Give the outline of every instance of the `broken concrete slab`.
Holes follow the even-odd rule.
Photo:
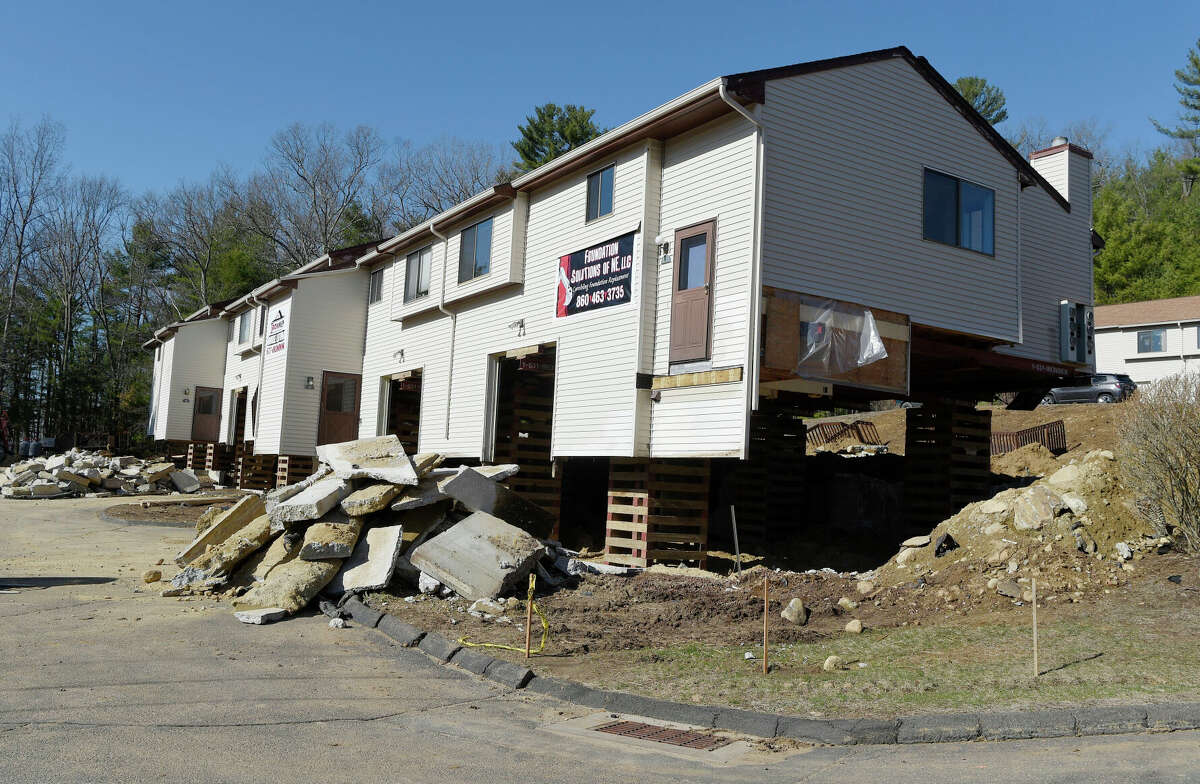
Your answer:
[[[418,477],[423,477],[431,471],[441,465],[445,458],[444,455],[436,453],[420,453],[412,458],[414,469]]]
[[[545,548],[531,535],[495,516],[482,512],[476,512],[444,532],[433,537],[416,548],[409,556],[413,566],[447,586],[470,601],[496,597],[514,586],[527,575],[539,558],[545,555]]]
[[[317,482],[331,474],[332,470],[326,465],[319,465],[317,469],[312,475],[297,483],[268,491],[264,497],[264,505],[269,515],[277,504],[295,496]]]
[[[245,496],[222,514],[186,548],[175,557],[176,562],[181,565],[189,563],[205,551],[207,547],[219,545],[250,522],[265,513],[261,499],[257,496]]]
[[[322,520],[311,525],[305,532],[304,541],[299,554],[300,558],[306,560],[325,560],[334,559],[345,560],[351,556],[363,528],[363,521],[361,517],[348,517],[339,511],[326,515]]]
[[[263,609],[243,610],[233,612],[236,619],[243,623],[257,625],[262,625],[274,622],[286,618],[288,614],[284,609],[278,608],[261,608]]]
[[[432,505],[448,498],[440,489],[440,483],[438,479],[431,477],[424,477],[419,480],[417,485],[404,488],[397,498],[391,505],[392,511],[406,511]]]
[[[181,588],[198,583],[216,584],[225,581],[241,562],[268,542],[271,536],[269,517],[264,514],[254,519],[219,545],[206,551],[188,564],[171,579],[172,586]]]
[[[174,463],[164,462],[149,465],[140,472],[144,478],[146,483],[152,484],[160,480],[168,478],[176,469]]]
[[[390,484],[373,484],[359,489],[351,493],[341,501],[341,508],[347,515],[361,516],[380,511],[387,507],[390,501],[401,492],[402,487]]]
[[[372,528],[360,537],[351,555],[331,584],[330,589],[335,592],[375,590],[385,588],[391,582],[403,542],[403,525]]]
[[[290,523],[319,519],[332,509],[350,493],[349,483],[335,475],[318,480],[298,493],[276,504],[268,513],[274,528],[279,531]]]
[[[196,475],[192,471],[184,469],[172,472],[169,476],[171,482],[177,490],[183,493],[195,493],[201,489],[201,485]]]
[[[265,582],[253,586],[244,594],[233,602],[236,607],[253,608],[280,608],[292,615],[307,605],[335,576],[340,569],[342,562],[338,560],[307,561],[295,558],[280,564],[272,569]]]
[[[466,469],[442,485],[441,490],[471,511],[487,513],[527,532],[540,539],[548,538],[554,528],[555,520],[551,513],[474,469]]]
[[[398,438],[394,434],[380,437],[317,446],[317,457],[333,469],[335,476],[344,479],[374,479],[400,485],[417,485],[418,477],[411,460],[406,454]]]

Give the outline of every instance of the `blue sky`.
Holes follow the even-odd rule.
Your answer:
[[[515,137],[515,127],[536,103],[581,103],[596,109],[600,124],[614,126],[717,75],[905,44],[950,78],[979,73],[1005,90],[1012,120],[1043,117],[1051,129],[1088,117],[1111,129],[1110,145],[1148,149],[1160,143],[1147,118],[1174,119],[1178,110],[1172,75],[1200,34],[1200,3],[1186,2],[1121,3],[820,3],[688,2],[523,3],[281,2],[44,2],[7,3],[0,21],[0,120],[52,116],[68,127],[68,159],[77,171],[115,175],[134,192],[169,187],[182,179],[201,179],[221,162],[245,173],[261,160],[269,135],[294,121],[373,125],[385,136],[423,143],[445,134],[503,144]]]

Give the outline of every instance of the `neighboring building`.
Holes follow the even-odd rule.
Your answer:
[[[503,185],[496,186],[361,254],[353,271],[329,269],[329,280],[358,281],[337,292],[316,289],[307,268],[269,286],[299,282],[299,289],[259,291],[247,302],[269,302],[268,325],[279,303],[292,301],[289,343],[296,343],[299,303],[310,302],[314,319],[304,348],[289,344],[286,362],[265,370],[254,452],[304,455],[313,440],[317,382],[335,361],[359,361],[362,377],[357,436],[397,433],[414,451],[437,452],[459,459],[521,463],[512,485],[547,506],[572,510],[562,518],[597,531],[616,562],[692,558],[706,546],[708,519],[728,508],[710,488],[748,487],[776,469],[785,483],[802,474],[803,415],[817,409],[895,398],[921,399],[931,432],[920,473],[931,516],[988,476],[986,418],[945,400],[976,401],[1002,391],[1025,390],[1035,400],[1067,377],[1093,369],[1087,351],[1064,348],[1060,301],[1070,302],[1072,318],[1087,314],[1092,301],[1090,153],[1065,141],[1024,160],[926,61],[901,48],[716,78]],[[806,510],[777,483],[739,502],[738,524],[795,530]],[[747,465],[758,473],[738,480]]]
[[[142,347],[154,351],[150,409],[146,433],[156,441],[202,442],[218,440],[221,411],[221,388],[224,365],[225,324],[219,316],[224,303],[216,303],[196,311],[180,322],[173,323],[159,330]]]
[[[1184,371],[1200,371],[1200,295],[1095,307],[1096,343],[1096,367],[1099,372],[1128,374],[1139,385]]]

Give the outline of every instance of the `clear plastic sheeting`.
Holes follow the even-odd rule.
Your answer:
[[[870,309],[839,301],[801,298],[800,311],[801,342],[796,371],[801,374],[829,377],[851,371],[886,358],[888,354]]]

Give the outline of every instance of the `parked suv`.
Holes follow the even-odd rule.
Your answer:
[[[1137,386],[1127,374],[1095,374],[1090,376],[1079,377],[1076,385],[1052,388],[1041,401],[1043,405],[1062,403],[1110,403],[1122,401],[1127,398],[1136,390]]]

